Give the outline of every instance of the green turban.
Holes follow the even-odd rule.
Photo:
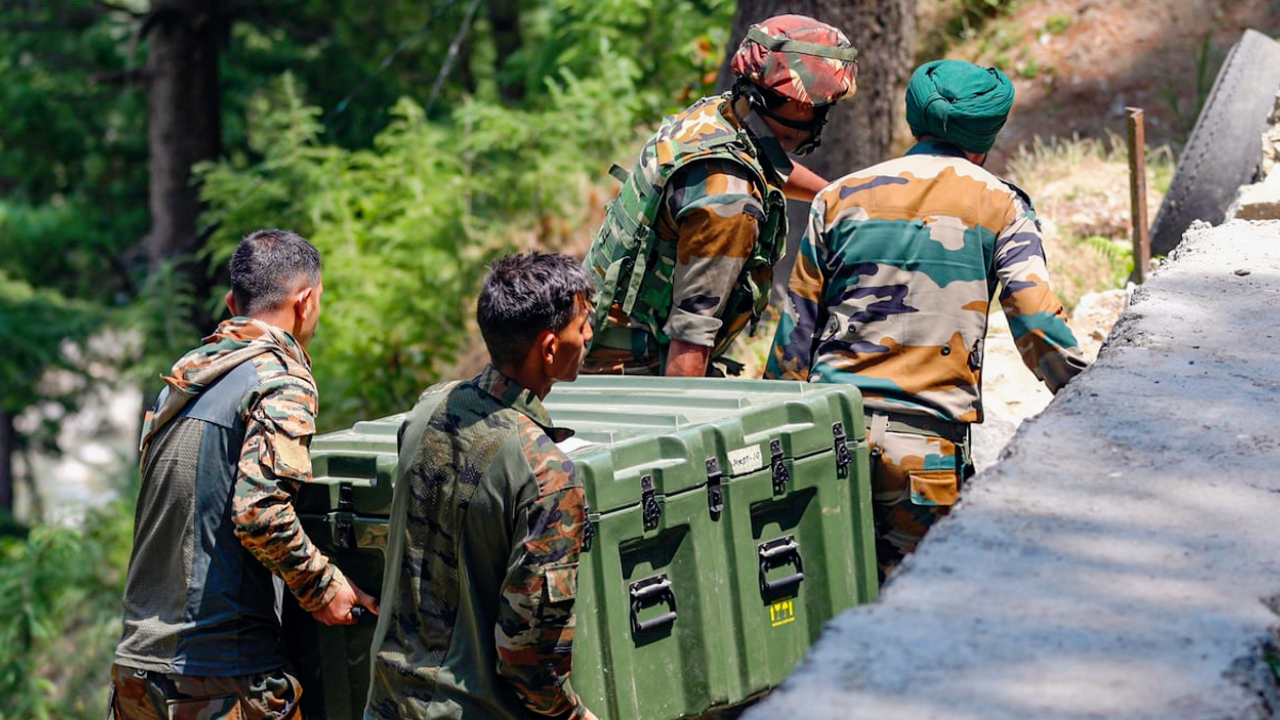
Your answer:
[[[1005,122],[1014,99],[1014,88],[1008,77],[997,68],[983,68],[967,62],[952,60],[940,60],[924,64],[913,73],[907,88],[906,109],[908,123],[915,136],[932,135],[950,142],[969,152],[981,154],[989,151]]]

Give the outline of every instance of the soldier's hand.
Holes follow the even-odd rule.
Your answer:
[[[348,625],[355,624],[366,609],[378,615],[378,607],[376,599],[361,590],[347,578],[341,578],[342,586],[326,606],[312,613],[315,619],[327,625]]]

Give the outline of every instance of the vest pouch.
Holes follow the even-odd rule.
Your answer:
[[[959,485],[956,472],[952,470],[913,470],[908,472],[910,486],[911,500],[913,504],[929,506],[952,506],[959,500]]]

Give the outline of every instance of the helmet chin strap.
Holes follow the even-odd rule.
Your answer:
[[[752,111],[790,129],[807,132],[810,136],[793,151],[793,155],[802,156],[808,155],[822,143],[820,137],[826,123],[831,105],[815,106],[813,118],[804,122],[779,116],[771,105],[781,106],[787,99],[779,95],[783,103],[771,103],[762,89],[753,83],[739,79],[734,88],[735,93],[745,97]]]

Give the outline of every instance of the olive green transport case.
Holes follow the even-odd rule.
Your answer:
[[[830,619],[843,609],[874,599],[877,587],[866,443],[860,394],[851,386],[776,381],[595,376],[556,386],[545,402],[556,425],[577,430],[562,446],[575,462],[586,486],[590,525],[580,564],[572,686],[603,720],[672,720],[744,702],[781,683]],[[379,592],[402,414],[316,437],[312,445],[316,482],[304,487],[296,504],[308,534],[363,590]],[[359,718],[368,688],[369,645],[377,618],[366,616],[355,626],[325,627],[286,602],[285,633],[310,720]]]

